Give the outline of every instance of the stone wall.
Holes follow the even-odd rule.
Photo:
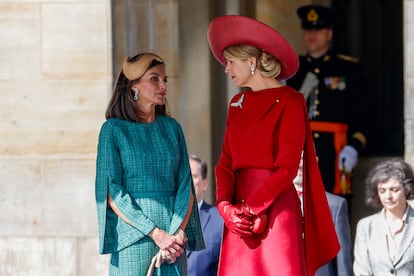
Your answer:
[[[95,210],[94,191],[95,160],[98,130],[104,119],[103,115],[112,86],[111,23],[110,1],[96,0],[27,1],[0,1],[0,36],[1,44],[0,49],[0,199],[0,275],[104,275],[107,270],[107,256],[98,256],[97,251],[97,223]]]
[[[23,1],[0,1],[0,15],[2,22],[0,29],[1,48],[0,55],[0,115],[2,119],[0,126],[0,207],[2,211],[0,217],[0,275],[107,275],[109,255],[98,255],[97,223],[94,195],[95,162],[98,131],[104,120],[104,114],[112,89],[113,76],[117,74],[124,56],[135,54],[139,51],[154,51],[166,59],[169,78],[169,106],[173,115],[179,119],[178,64],[178,2],[174,0],[116,0],[59,0],[53,1],[39,0]]]
[[[405,0],[403,8],[404,13],[403,24],[403,38],[404,60],[404,79],[405,83],[404,100],[404,126],[405,134],[404,138],[405,142],[404,156],[406,161],[408,161],[414,167],[414,95],[414,19],[411,15],[414,11],[414,0]]]

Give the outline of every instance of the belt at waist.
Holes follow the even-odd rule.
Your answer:
[[[134,198],[149,198],[166,197],[171,197],[175,195],[175,192],[173,191],[150,191],[146,192],[130,192],[130,195]]]
[[[268,169],[241,169],[236,172],[235,177],[235,188],[233,202],[236,203],[241,203],[248,200],[249,196],[256,192],[271,175],[275,171]]]

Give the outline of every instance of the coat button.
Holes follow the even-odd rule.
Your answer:
[[[320,136],[320,134],[316,132],[313,134],[313,135],[315,139],[319,138]]]
[[[394,268],[393,270],[392,268],[390,271],[391,274],[394,274],[395,272]]]

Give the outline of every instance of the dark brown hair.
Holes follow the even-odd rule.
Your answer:
[[[105,114],[106,119],[113,118],[118,118],[134,122],[143,122],[143,114],[138,108],[133,98],[134,97],[134,93],[131,88],[134,83],[139,81],[140,78],[133,80],[129,80],[124,74],[122,69],[117,79],[116,84]],[[157,105],[155,108],[155,114],[162,116],[168,116],[167,112],[166,105]],[[164,62],[154,59],[146,70],[146,71],[151,68],[160,64],[165,65]],[[139,62],[139,58],[144,54],[139,54],[135,56],[126,60],[129,62]]]

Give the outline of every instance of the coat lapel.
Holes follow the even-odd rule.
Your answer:
[[[414,235],[414,211],[409,205],[409,207],[406,220],[406,224],[405,226],[406,228],[403,234],[400,244],[396,253],[395,260],[395,265],[399,263],[410,246],[413,241]]]
[[[203,202],[200,209],[200,214],[201,226],[203,230],[203,232],[205,232],[209,219],[210,221],[210,216],[211,216],[208,211],[209,208],[205,202]]]

